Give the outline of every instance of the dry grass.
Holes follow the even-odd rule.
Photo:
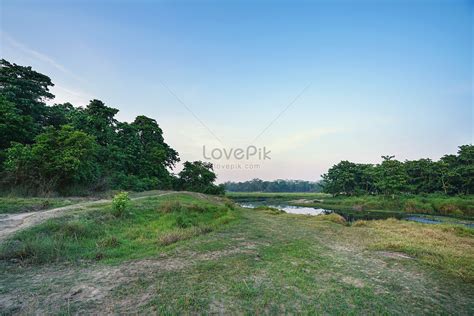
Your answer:
[[[364,220],[358,220],[352,223],[353,228],[354,227],[363,227],[368,225],[368,221]]]
[[[436,268],[458,276],[469,282],[474,282],[474,230],[460,226],[446,225],[430,225],[392,219],[380,221],[358,221],[351,226],[356,227],[361,227],[357,229],[371,229],[376,234],[371,234],[370,248],[380,250],[388,250],[402,252],[419,259],[419,260]]]
[[[193,227],[185,229],[180,228],[161,234],[158,241],[160,245],[164,246],[172,244],[182,240],[190,239],[192,237],[208,233],[212,231],[212,227],[208,226],[201,226],[197,227]]]
[[[347,224],[346,223],[346,221],[341,215],[334,213],[330,213],[332,214],[320,215],[316,216],[313,218],[317,221],[328,221],[343,225]]]

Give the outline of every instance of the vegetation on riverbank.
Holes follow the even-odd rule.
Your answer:
[[[331,210],[350,212],[354,214],[368,212],[376,213],[391,212],[395,216],[398,212],[400,215],[409,214],[426,214],[447,216],[464,217],[470,218],[474,217],[474,195],[449,196],[442,194],[402,195],[398,195],[393,198],[381,195],[344,196],[346,195],[331,196],[330,194],[318,193],[273,193],[251,192],[229,192],[225,195],[237,201],[266,201],[270,203],[284,202],[293,205],[320,208]],[[380,218],[387,217],[386,215]]]
[[[226,196],[233,199],[245,200],[271,199],[275,200],[282,199],[280,200],[301,199],[318,199],[330,197],[332,196],[330,194],[311,192],[280,192],[276,193],[272,192],[226,192]]]
[[[272,181],[265,181],[257,178],[247,181],[239,182],[235,182],[229,181],[224,183],[225,190],[231,192],[320,192],[322,189],[321,183],[316,181],[292,180],[286,180],[280,179]]]
[[[400,212],[412,214],[430,214],[447,216],[466,217],[474,217],[474,195],[468,195],[452,197],[443,195],[400,195],[393,198],[382,196],[345,196],[327,197],[317,200],[308,199],[295,204],[310,206],[332,210],[353,211],[383,211]]]

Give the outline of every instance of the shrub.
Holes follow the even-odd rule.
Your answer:
[[[420,201],[413,199],[409,199],[411,200],[407,200],[404,204],[403,210],[406,212],[427,213],[431,213],[433,212],[433,208],[431,204]]]
[[[440,213],[444,215],[454,215],[461,216],[464,214],[459,208],[459,207],[453,204],[447,203],[443,203],[445,204],[440,205],[439,210]]]
[[[120,192],[114,196],[112,203],[112,208],[114,216],[119,217],[123,216],[130,202],[130,198],[127,192]]]

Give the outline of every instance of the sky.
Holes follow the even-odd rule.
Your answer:
[[[474,1],[444,1],[233,1],[40,1],[2,0],[0,4],[1,16],[0,49],[1,57],[18,64],[32,66],[35,70],[50,76],[55,86],[51,89],[56,98],[49,104],[67,102],[83,107],[94,97],[119,110],[118,120],[129,121],[142,114],[156,119],[164,133],[165,141],[179,152],[182,161],[208,160],[213,163],[220,182],[253,179],[301,179],[314,181],[340,160],[378,164],[382,155],[395,155],[398,160],[426,158],[438,159],[445,154],[456,152],[458,146],[473,142],[473,15]],[[266,158],[251,154],[270,150]],[[234,154],[249,151],[249,159]]]

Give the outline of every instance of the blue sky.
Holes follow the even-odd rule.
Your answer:
[[[97,98],[120,110],[119,119],[129,121],[142,114],[155,118],[164,130],[166,141],[180,153],[182,160],[203,160],[202,148],[264,146],[271,150],[271,161],[214,161],[220,181],[248,179],[258,177],[266,179],[287,178],[316,180],[332,165],[343,159],[359,162],[380,162],[380,155],[391,154],[402,160],[426,157],[437,159],[446,153],[454,153],[459,145],[473,142],[473,2],[465,1],[185,1],[15,1],[2,0],[1,5],[1,56],[13,62],[29,66],[50,76],[56,85],[53,90],[57,102],[69,101],[78,106],[87,104],[89,99]],[[225,164],[240,165],[242,169],[232,170],[224,168]],[[259,140],[253,140],[265,129]]]

